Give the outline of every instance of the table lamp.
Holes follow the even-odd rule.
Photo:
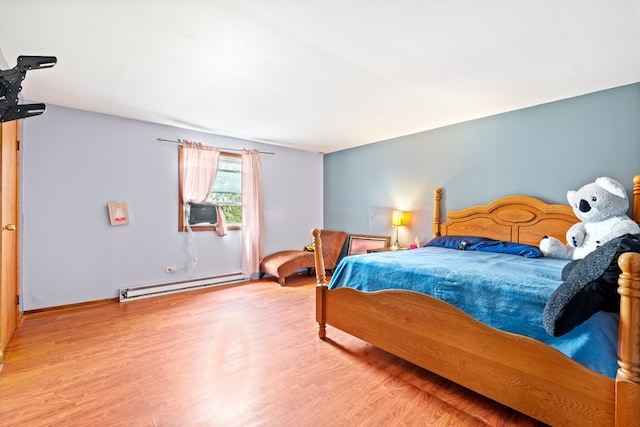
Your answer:
[[[400,246],[398,238],[398,234],[399,232],[398,227],[403,226],[405,223],[405,214],[403,211],[397,210],[393,210],[392,213],[392,226],[396,227],[396,239],[393,245],[392,246],[393,249],[397,249],[401,247]]]

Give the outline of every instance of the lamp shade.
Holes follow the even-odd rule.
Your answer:
[[[393,210],[392,215],[392,226],[400,226],[404,225],[404,212],[399,210]]]

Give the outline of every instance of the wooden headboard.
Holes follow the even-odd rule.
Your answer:
[[[436,188],[434,194],[434,215],[433,230],[434,236],[449,235],[471,235],[492,238],[504,241],[518,242],[537,246],[544,235],[555,237],[565,242],[566,232],[569,227],[579,221],[569,205],[548,204],[536,198],[525,196],[509,196],[498,199],[485,205],[474,206],[463,210],[448,212],[446,222],[440,222],[441,202],[441,188]],[[640,223],[640,175],[633,178],[632,217],[636,222]]]

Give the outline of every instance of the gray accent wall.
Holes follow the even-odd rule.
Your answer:
[[[187,233],[178,232],[178,145],[156,142],[156,138],[196,140],[205,144],[230,148],[256,148],[277,153],[262,156],[265,220],[265,253],[286,249],[300,249],[311,241],[311,228],[322,227],[322,155],[191,131],[56,106],[48,105],[43,115],[23,120],[22,159],[22,300],[24,310],[28,310],[117,297],[119,288],[237,272],[241,271],[241,231],[231,231],[223,238],[212,232],[194,232],[192,244]],[[125,201],[129,205],[130,225],[110,226],[106,204],[112,201]],[[192,260],[190,247],[196,250],[198,262],[194,271],[186,270]],[[166,266],[176,266],[179,272],[165,273]]]
[[[391,225],[391,210],[396,209],[411,211],[412,219],[410,226],[398,228],[401,244],[408,247],[417,235],[423,243],[432,237],[433,193],[435,186],[443,189],[443,211],[460,209],[473,205],[486,203],[498,197],[516,194],[532,195],[548,202],[567,204],[566,195],[568,190],[576,189],[600,176],[609,176],[623,183],[631,195],[632,177],[640,173],[640,83],[625,86],[410,135],[324,155],[324,227],[345,230],[350,233],[357,233],[395,236],[395,230]]]

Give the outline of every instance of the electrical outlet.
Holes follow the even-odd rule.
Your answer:
[[[165,268],[165,272],[170,273],[176,272],[177,270],[177,268],[172,266],[169,266]]]

